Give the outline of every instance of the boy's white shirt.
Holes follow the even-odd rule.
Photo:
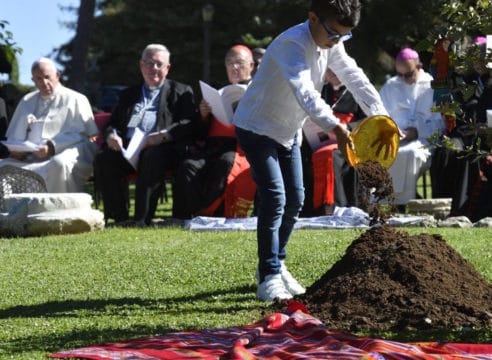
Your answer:
[[[286,30],[271,43],[264,56],[260,67],[246,93],[241,100],[235,113],[233,121],[236,126],[271,138],[286,147],[291,147],[296,134],[303,124],[307,115],[324,130],[328,132],[339,123],[331,108],[321,97],[321,92],[325,70],[328,66],[346,86],[367,116],[382,114],[387,115],[379,94],[362,70],[345,51],[343,43],[339,43],[329,49],[322,49],[316,45],[309,29],[309,22],[307,21]]]

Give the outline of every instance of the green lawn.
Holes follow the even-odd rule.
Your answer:
[[[99,232],[74,235],[0,240],[0,359],[44,359],[48,353],[63,349],[103,342],[121,340],[178,330],[243,325],[260,319],[268,309],[255,299],[256,240],[254,232],[192,232],[177,228],[131,229],[111,228]],[[300,230],[295,232],[289,247],[288,267],[304,285],[309,286],[343,255],[347,246],[364,230]],[[492,282],[492,251],[490,245],[491,229],[408,229],[413,233],[425,231],[441,233],[450,244],[474,265],[488,280]],[[382,334],[403,340],[440,338],[461,339],[465,341],[491,341],[492,331],[459,332],[436,334]]]

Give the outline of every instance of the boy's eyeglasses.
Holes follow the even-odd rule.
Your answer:
[[[318,18],[322,26],[326,32],[330,41],[337,42],[343,42],[348,40],[352,38],[352,33],[350,32],[346,34],[341,34],[332,29],[327,25],[325,23],[325,19],[322,19],[324,18],[318,16]]]

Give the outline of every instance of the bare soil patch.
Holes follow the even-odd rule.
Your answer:
[[[311,313],[330,327],[351,331],[364,330],[390,330],[469,327],[474,328],[492,327],[492,285],[485,280],[466,259],[446,243],[440,235],[425,234],[413,235],[386,225],[386,219],[390,215],[379,206],[379,201],[386,198],[391,202],[393,194],[392,181],[386,169],[376,162],[366,162],[357,165],[356,169],[359,174],[360,190],[359,194],[371,218],[372,228],[366,231],[348,247],[344,256],[336,263],[298,298]],[[369,199],[371,191],[375,201]]]
[[[412,328],[416,329],[469,327],[478,328],[492,326],[492,285],[485,280],[468,261],[447,244],[441,236],[422,233],[414,236],[384,225],[366,231],[348,247],[344,256],[308,289],[306,293],[298,299],[305,304],[310,312],[330,327],[353,331],[366,329],[383,330]]]

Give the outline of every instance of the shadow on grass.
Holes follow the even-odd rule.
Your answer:
[[[107,314],[112,314],[124,311],[126,313],[133,308],[145,308],[148,310],[157,310],[172,313],[172,309],[177,307],[179,304],[203,301],[210,303],[209,311],[216,313],[228,312],[232,310],[240,310],[247,307],[239,306],[223,308],[225,302],[236,304],[253,299],[253,294],[256,288],[251,285],[246,285],[230,288],[226,291],[220,290],[209,292],[198,293],[193,296],[164,298],[156,299],[146,299],[138,297],[130,297],[110,299],[98,299],[54,301],[33,305],[20,305],[0,310],[0,319],[13,318],[41,317],[45,318],[79,316],[76,312],[81,310],[95,312],[103,312]],[[222,297],[221,298],[220,306],[213,306],[218,296]],[[208,311],[201,306],[200,312]],[[183,309],[177,309],[181,314],[185,312]]]
[[[260,310],[260,313],[271,313],[281,310],[255,303],[253,295],[254,287],[249,285],[232,288],[226,291],[203,292],[190,297],[175,297],[155,299],[145,299],[137,297],[130,297],[110,299],[54,301],[36,305],[11,307],[0,311],[0,318],[60,318],[75,317],[84,318],[95,317],[94,323],[85,324],[83,328],[75,321],[67,327],[53,331],[45,331],[41,334],[35,333],[17,337],[1,345],[0,355],[5,354],[13,355],[34,352],[49,353],[104,343],[119,342],[196,329],[192,319],[182,322],[181,330],[170,326],[170,321],[175,324],[173,316],[198,313],[212,316],[243,311]],[[355,335],[377,337],[404,342],[421,341],[468,342],[472,343],[487,342],[492,333],[492,329],[476,330],[432,330],[426,331],[413,331],[368,333]],[[147,315],[160,312],[171,316],[171,320],[154,323],[138,323],[146,320],[138,317],[142,311]],[[120,317],[129,316],[128,322],[116,326],[107,320],[97,320],[97,316]],[[135,318],[131,318],[133,310]]]
[[[146,338],[177,331],[176,330],[165,326],[155,326],[133,325],[132,327],[124,328],[107,328],[101,329],[97,328],[72,330],[58,335],[48,334],[40,336],[28,336],[19,338],[2,345],[2,351],[11,355],[33,352],[41,352],[50,353],[99,344],[124,341],[142,338]]]
[[[178,297],[154,299],[146,299],[135,297],[118,298],[114,299],[80,300],[53,301],[35,305],[14,306],[0,311],[0,319],[13,318],[63,318],[75,317],[84,318],[102,316],[130,316],[127,324],[116,327],[106,320],[99,322],[95,320],[93,328],[88,328],[77,329],[76,321],[67,329],[47,333],[42,335],[34,334],[16,338],[3,344],[0,354],[20,354],[30,352],[53,352],[108,342],[123,341],[143,337],[149,337],[183,330],[172,328],[165,323],[155,324],[137,324],[131,322],[132,309],[137,317],[143,310],[147,317],[149,312],[160,312],[172,317],[197,312],[201,314],[219,315],[262,308],[254,303],[253,286],[239,286],[225,291],[205,292],[189,297]],[[201,304],[194,307],[194,302],[205,302],[205,305]],[[194,324],[190,323],[188,329],[194,329]],[[220,302],[216,303],[219,296]],[[106,321],[108,326],[104,327]]]

